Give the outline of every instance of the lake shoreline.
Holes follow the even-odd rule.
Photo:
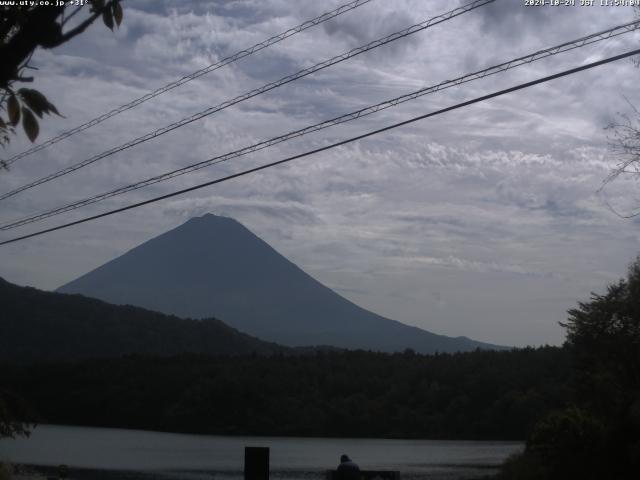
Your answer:
[[[327,470],[336,468],[342,454],[348,454],[365,470],[399,471],[403,480],[473,480],[489,478],[496,473],[505,459],[523,448],[523,443],[506,442],[445,441],[368,439],[343,439],[276,437],[238,437],[191,435],[99,428],[41,425],[27,438],[0,440],[1,459],[16,465],[22,465],[46,478],[57,478],[57,466],[61,464],[69,465],[70,479],[81,480],[95,479],[102,480],[242,480],[243,476],[245,446],[269,447],[270,451],[270,471],[272,480],[325,480]]]
[[[342,436],[315,434],[297,434],[293,433],[288,435],[248,432],[229,433],[212,431],[208,432],[177,429],[169,429],[141,428],[124,425],[117,425],[94,423],[69,423],[63,424],[55,423],[35,423],[31,431],[35,431],[39,426],[50,427],[58,427],[92,428],[110,430],[124,430],[134,432],[148,432],[162,434],[172,434],[206,437],[244,438],[248,437],[269,439],[274,438],[287,439],[291,438],[329,440],[388,440],[411,441],[446,442],[456,443],[465,442],[477,442],[515,444],[525,444],[525,438],[478,437],[436,437],[403,435],[384,435]]]
[[[219,476],[224,477],[237,476],[239,472],[201,471],[155,471],[133,470],[104,469],[77,467],[68,467],[67,480],[175,480],[189,478],[208,478],[212,480]],[[17,473],[16,478],[19,480],[58,479],[59,466],[28,464],[12,464]],[[325,471],[310,472],[294,471],[287,471],[288,475],[283,475],[283,471],[270,472],[279,478],[289,477],[294,478],[324,478]],[[466,480],[492,480],[496,478],[498,466],[476,465],[471,467],[483,470],[493,470],[493,473],[479,476],[468,476],[464,474],[458,478]],[[408,479],[427,478],[420,475],[406,474],[401,475],[401,479]],[[428,475],[429,479],[438,479],[438,476]],[[454,480],[454,476],[446,475],[447,479]]]

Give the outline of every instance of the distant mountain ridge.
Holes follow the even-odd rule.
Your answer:
[[[79,295],[69,295],[42,291],[34,288],[17,286],[0,278],[0,298],[2,302],[2,314],[0,318],[0,362],[35,362],[117,357],[133,354],[168,356],[190,353],[218,356],[288,353],[291,349],[259,340],[236,330],[215,319],[194,320],[178,318],[132,306],[119,306]]]
[[[465,337],[450,337],[439,335],[386,318],[359,307],[317,281],[284,257],[238,222],[230,218],[208,214],[190,220],[178,227],[150,240],[58,289],[61,293],[78,293],[116,304],[130,304],[177,316],[195,318],[216,317],[239,330],[266,340],[290,346],[319,345],[387,351],[400,351],[410,348],[422,353],[466,351],[478,348],[492,349],[500,347],[475,341]]]

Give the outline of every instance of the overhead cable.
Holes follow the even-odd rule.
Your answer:
[[[0,195],[0,200],[6,199],[24,191],[71,173],[105,158],[165,134],[213,114],[249,99],[319,71],[376,48],[416,33],[443,22],[495,1],[496,0],[477,0],[437,16],[361,46],[304,69],[217,105],[141,136],[53,173]]]
[[[7,159],[3,162],[8,166],[23,158],[48,147],[77,133],[81,132],[101,123],[108,119],[133,108],[143,103],[191,81],[271,46],[299,33],[368,3],[373,0],[354,0],[331,11],[327,12],[245,49],[237,52],[217,62],[207,66],[131,101],[45,141]]]
[[[249,154],[295,138],[367,116],[377,112],[418,98],[422,96],[440,91],[524,65],[564,52],[568,51],[640,28],[640,20],[635,21],[592,34],[520,57],[471,73],[397,97],[300,129],[263,141],[196,163],[142,180],[110,191],[105,192],[37,214],[29,216],[0,225],[0,230],[8,230],[93,204],[103,200],[167,180],[207,167]]]
[[[587,64],[505,89],[432,112],[397,123],[309,151],[213,180],[167,194],[95,215],[0,242],[0,246],[16,242],[101,218],[136,208],[197,190],[289,162],[344,145],[381,133],[428,118],[513,92],[527,88],[553,80],[635,55],[640,54],[640,48],[625,53]]]

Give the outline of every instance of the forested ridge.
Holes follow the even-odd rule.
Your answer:
[[[0,318],[0,361],[25,362],[77,360],[86,358],[115,357],[130,354],[173,355],[187,352],[215,355],[238,355],[256,353],[264,354],[289,351],[287,347],[264,341],[243,333],[214,318],[200,320],[184,319],[128,305],[113,305],[93,298],[42,291],[34,288],[17,286],[0,278],[0,298],[2,302],[2,314]]]
[[[569,360],[565,348],[545,347],[507,351],[480,351],[456,354],[418,355],[411,351],[400,354],[386,354],[361,351],[316,353],[298,356],[289,355],[226,357],[187,355],[166,358],[142,356],[76,362],[2,366],[3,382],[32,406],[32,418],[41,422],[217,434],[235,434],[463,439],[524,439],[535,422],[548,410],[563,407],[571,398]]]

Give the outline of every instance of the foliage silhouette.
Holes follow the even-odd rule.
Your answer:
[[[597,479],[618,479],[637,478],[640,473],[640,257],[629,268],[627,277],[608,287],[604,295],[592,294],[590,301],[582,303],[568,312],[568,320],[562,324],[568,331],[565,348],[571,357],[573,386],[576,393],[573,404],[561,410],[551,412],[535,426],[527,441],[527,446],[523,455],[510,461],[501,474],[504,479],[520,478],[518,473],[525,470],[538,472],[533,478],[541,480],[566,478]]]
[[[49,2],[45,5],[40,2],[16,2],[16,5],[0,5],[0,109],[6,116],[0,114],[0,145],[5,146],[22,119],[23,128],[29,139],[34,143],[40,131],[37,118],[42,118],[44,114],[54,113],[60,115],[55,106],[38,90],[26,88],[15,88],[16,83],[33,82],[33,77],[23,74],[28,69],[34,69],[29,64],[32,56],[37,48],[51,49],[61,45],[84,32],[97,19],[101,17],[104,24],[111,30],[122,22],[123,12],[120,0],[88,0],[89,12],[86,18],[72,28],[66,28],[69,20],[85,9],[84,5],[72,6],[73,2]]]
[[[480,351],[456,354],[422,355],[410,353],[387,354],[361,351],[307,353],[302,355],[276,354],[268,356],[252,355],[236,357],[185,355],[170,357],[128,356],[123,358],[87,360],[79,362],[0,366],[6,374],[7,384],[30,400],[44,422],[199,433],[307,436],[472,439],[523,439],[546,411],[566,406],[571,393],[567,386],[570,368],[566,350],[554,347],[506,351]]]

